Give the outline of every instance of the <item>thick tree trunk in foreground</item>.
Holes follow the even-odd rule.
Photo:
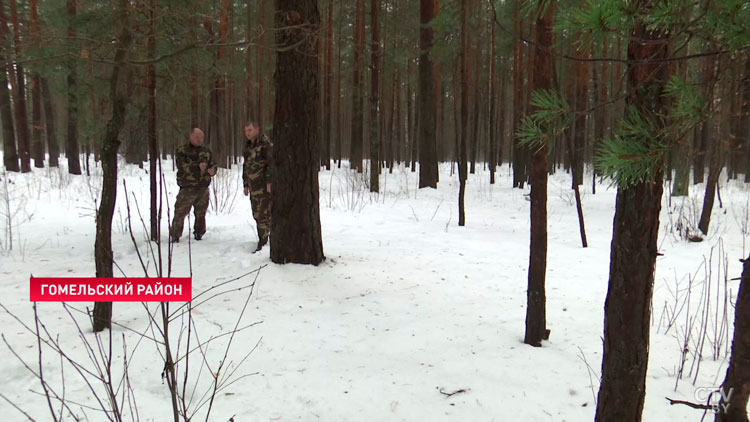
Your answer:
[[[124,76],[125,66],[124,61],[126,53],[131,41],[131,35],[128,28],[127,17],[127,0],[120,0],[120,20],[122,28],[117,40],[117,48],[114,60],[114,66],[110,80],[110,99],[112,106],[112,114],[107,126],[100,159],[103,171],[103,180],[100,205],[96,219],[95,261],[96,267],[96,277],[113,277],[113,256],[111,242],[112,219],[116,202],[117,184],[117,151],[120,145],[119,134],[124,124],[128,97],[125,84],[119,79]],[[93,311],[93,330],[98,332],[111,327],[112,309],[112,302],[96,302]]]
[[[663,183],[659,169],[654,169],[654,180],[618,187],[611,248],[609,282],[605,306],[604,335],[604,348],[601,379],[595,421],[600,422],[640,422],[645,395],[652,293],[657,252],[657,240]],[[633,107],[646,118],[653,119],[653,125],[659,125],[660,120],[653,117],[666,112],[666,100],[663,96],[664,87],[668,79],[667,64],[657,62],[667,56],[668,48],[665,34],[655,31],[649,31],[643,21],[637,19],[628,47],[628,93],[627,105]],[[636,5],[647,13],[653,6],[652,0],[646,0]],[[649,142],[645,139],[633,142]]]
[[[545,290],[546,274],[547,242],[547,166],[549,145],[545,144],[533,151],[531,172],[530,237],[530,253],[528,279],[526,325],[524,343],[537,347],[541,346],[541,341],[549,338],[549,331],[546,326],[546,294]],[[554,72],[552,58],[549,52],[553,43],[554,37],[552,30],[552,24],[555,2],[550,2],[544,9],[540,0],[536,20],[536,39],[538,45],[533,73],[533,85],[535,89],[542,90],[552,89],[554,85],[553,76]]]
[[[318,39],[317,32],[320,22],[316,0],[277,0],[275,17],[277,54],[275,77],[276,99],[273,131],[274,151],[273,162],[275,166],[271,226],[271,260],[276,263],[297,263],[318,265],[324,258],[320,221],[318,175],[319,168],[318,113],[319,101],[318,78]],[[290,50],[285,47],[295,45]]]
[[[735,322],[730,361],[721,390],[722,394],[719,404],[720,412],[716,414],[715,422],[748,422],[747,407],[750,394],[750,281],[750,256],[743,261],[743,268],[735,310]]]

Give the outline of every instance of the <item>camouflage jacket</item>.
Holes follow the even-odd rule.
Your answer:
[[[267,134],[261,134],[254,140],[247,140],[244,150],[243,181],[244,187],[249,187],[252,191],[265,190],[265,183],[271,183],[273,170],[272,161],[272,151],[273,145]]]
[[[210,185],[211,177],[207,171],[201,171],[199,164],[203,162],[207,163],[208,168],[216,168],[211,152],[206,146],[195,147],[190,142],[179,147],[176,154],[177,180],[178,186],[183,187],[206,187]]]

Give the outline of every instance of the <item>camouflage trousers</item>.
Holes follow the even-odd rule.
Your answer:
[[[253,216],[256,222],[258,235],[260,241],[267,240],[270,234],[271,212],[271,194],[264,189],[262,189],[250,192],[251,202]]]
[[[209,203],[210,193],[208,187],[181,187],[177,197],[174,209],[174,217],[171,229],[170,234],[173,239],[178,239],[182,234],[185,218],[193,207],[194,210],[195,221],[194,226],[194,233],[201,236],[206,232],[206,224],[205,217]]]

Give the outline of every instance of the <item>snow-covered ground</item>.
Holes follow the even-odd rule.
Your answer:
[[[257,239],[248,199],[241,195],[240,168],[222,172],[215,181],[222,210],[210,209],[205,240],[188,243],[187,229],[174,251],[171,276],[193,276],[194,294],[262,267],[239,327],[251,326],[235,334],[220,377],[231,374],[212,406],[210,421],[396,421],[580,421],[593,420],[602,352],[603,305],[606,293],[615,190],[600,183],[592,195],[590,175],[582,193],[589,248],[582,248],[569,176],[561,172],[550,178],[547,286],[547,322],[552,335],[541,349],[523,345],[529,238],[529,204],[522,190],[512,188],[508,166],[499,168],[497,184],[491,186],[486,169],[470,175],[466,197],[467,226],[457,227],[457,176],[442,164],[438,189],[417,189],[417,176],[402,168],[381,176],[382,195],[370,195],[362,178],[342,169],[320,172],[320,202],[325,261],[319,266],[271,264],[268,249],[251,255]],[[720,385],[726,369],[726,348],[734,323],[731,303],[724,318],[724,277],[739,277],[748,226],[749,186],[734,182],[720,186],[724,208],[715,205],[710,234],[703,243],[688,243],[676,234],[680,220],[696,226],[702,202],[703,184],[691,187],[691,200],[664,197],[653,307],[654,311],[644,421],[699,420],[703,412],[669,404],[665,397],[693,401],[706,397],[699,388]],[[58,170],[37,169],[31,174],[5,174],[0,185],[0,222],[7,227],[9,213],[14,236],[11,250],[7,229],[0,229],[0,304],[34,331],[33,309],[29,299],[29,276],[93,276],[94,215],[101,182],[97,176],[70,176]],[[115,303],[112,345],[114,384],[121,395],[124,340],[134,400],[124,402],[124,420],[172,421],[168,388],[162,377],[164,348],[148,338],[159,334],[141,303]],[[27,420],[8,400],[39,421],[52,419],[39,381],[12,355],[9,346],[36,371],[39,359],[36,338],[8,313],[0,309],[0,330],[8,346],[0,344],[0,395],[0,421]],[[146,220],[148,212],[148,174],[142,169],[121,164],[118,204],[112,229],[116,276],[144,275],[129,233],[122,180],[127,181],[134,234],[152,276],[155,270],[135,203]],[[227,292],[195,307],[191,344],[232,331],[249,294],[254,272],[210,291]],[[45,346],[42,355],[44,375],[82,420],[106,421],[94,396],[71,364],[65,361],[62,383],[61,357]],[[39,319],[69,357],[87,368],[95,368],[71,317],[60,303],[39,303]],[[195,410],[223,358],[230,335],[209,342],[203,371],[200,349],[191,354],[187,390],[190,410]],[[83,312],[91,303],[69,303],[69,310],[96,351],[95,337]],[[170,323],[173,349],[184,355],[188,334],[184,317]],[[682,378],[674,391],[686,327],[693,325]],[[170,208],[177,192],[170,161],[163,162]],[[185,361],[178,362],[178,381],[182,390]],[[102,400],[106,400],[99,382],[90,381]],[[161,325],[157,303],[147,305]],[[202,405],[195,420],[204,420],[208,404]],[[733,304],[739,282],[729,281]],[[712,277],[710,295],[706,291],[708,268]],[[99,336],[107,352],[109,333]],[[715,342],[721,347],[717,361],[712,352]],[[700,365],[694,358],[703,343]],[[161,226],[166,241],[166,217]]]

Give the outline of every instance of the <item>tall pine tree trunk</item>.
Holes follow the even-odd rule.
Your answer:
[[[41,78],[37,71],[33,71],[31,77],[32,116],[31,147],[35,168],[44,168],[44,159],[45,153],[44,144],[42,140],[42,119]],[[38,48],[40,43],[40,35],[38,11],[38,0],[30,0],[31,30],[31,35],[34,46]]]
[[[119,22],[122,28],[116,39],[116,49],[113,68],[110,79],[110,101],[112,105],[112,113],[107,125],[101,153],[101,161],[103,173],[103,180],[100,205],[96,217],[96,230],[95,253],[96,277],[113,278],[113,255],[111,242],[112,220],[116,201],[117,185],[117,151],[120,145],[119,136],[125,120],[126,108],[128,101],[128,94],[125,81],[121,81],[126,71],[125,59],[131,40],[127,15],[128,0],[119,0]],[[93,311],[93,331],[98,332],[111,327],[112,311],[112,302],[96,302]]]
[[[380,54],[380,31],[378,17],[380,10],[380,4],[381,0],[370,0],[371,7],[370,11],[372,36],[371,43],[371,73],[370,98],[370,192],[379,192],[379,186],[380,162],[379,115],[378,109],[379,105]]]
[[[157,212],[157,199],[158,195],[157,186],[157,162],[159,158],[156,122],[156,81],[155,64],[151,63],[147,67],[148,127],[149,163],[150,197],[150,239],[156,242],[159,238],[159,224]],[[147,38],[147,55],[149,60],[155,59],[155,21],[156,7],[157,0],[150,0],[149,13],[149,30]]]
[[[276,263],[294,263],[318,265],[324,259],[320,222],[318,177],[319,133],[317,126],[319,101],[318,78],[318,38],[316,34],[319,28],[320,20],[316,0],[277,0],[275,18],[277,54],[275,77],[276,99],[273,130],[274,150],[273,161],[275,168],[271,225],[271,260]]]
[[[26,93],[24,67],[20,64],[16,64],[16,72],[15,70],[16,82],[14,92],[14,103],[15,125],[16,132],[18,139],[18,150],[22,172],[31,172],[31,162],[30,145],[26,104]],[[21,42],[20,35],[21,29],[16,4],[16,0],[10,0],[10,15],[13,28],[14,49],[16,56],[20,56],[20,46]]]
[[[609,280],[605,309],[602,371],[595,421],[600,422],[640,422],[644,403],[648,357],[650,320],[660,212],[663,184],[659,168],[653,170],[653,179],[618,188],[611,246]],[[649,30],[643,19],[636,19],[633,32],[628,42],[628,60],[627,75],[628,91],[627,104],[656,125],[664,124],[656,117],[667,112],[663,92],[668,79],[667,65],[660,61],[668,56],[667,35],[657,30]],[[644,0],[635,5],[638,13],[648,14],[654,7],[654,0]],[[635,142],[650,142],[646,138]],[[655,127],[656,133],[662,128]]]
[[[3,151],[3,163],[7,171],[19,172],[20,170],[18,153],[16,147],[15,131],[14,130],[10,94],[8,87],[8,74],[14,74],[11,70],[12,65],[5,65],[0,70],[0,121],[2,121]],[[4,63],[8,62],[5,52],[10,44],[8,32],[8,24],[5,12],[5,7],[4,2],[0,0],[0,63]]]
[[[68,170],[70,174],[81,175],[81,169],[79,153],[78,130],[78,104],[77,81],[77,63],[75,58],[71,58],[68,62],[67,91],[67,121],[66,152],[68,163]],[[75,20],[77,11],[76,8],[77,0],[67,0],[68,36],[73,40],[77,35],[73,24]]]
[[[50,91],[48,81],[46,78],[41,78],[42,97],[44,112],[44,118],[46,131],[47,147],[49,158],[49,167],[58,167],[59,163],[59,148],[55,128],[55,116],[51,92]]]
[[[497,165],[497,131],[495,126],[496,104],[496,99],[497,95],[495,71],[496,62],[495,39],[495,23],[494,20],[490,22],[490,45],[488,54],[490,59],[489,66],[489,74],[488,78],[489,84],[489,151],[488,163],[490,172],[490,184],[495,184],[495,172]]]
[[[333,0],[329,0],[326,23],[325,72],[324,97],[323,134],[324,132],[323,144],[324,148],[323,155],[325,159],[324,163],[326,170],[330,170],[332,157],[331,146],[333,140],[332,119],[333,115],[332,102],[333,63]]]
[[[467,174],[467,151],[469,120],[468,111],[469,107],[468,102],[469,74],[469,61],[470,35],[468,31],[468,11],[470,0],[464,0],[461,4],[461,10],[460,14],[461,24],[460,76],[461,80],[460,95],[460,135],[458,138],[458,150],[459,194],[458,203],[459,209],[458,226],[465,226],[465,208],[464,203]]]
[[[353,103],[352,108],[351,130],[350,141],[350,168],[362,172],[363,166],[364,118],[364,88],[363,61],[365,38],[365,10],[364,0],[356,0],[354,36],[353,54],[352,99]]]
[[[514,28],[515,39],[513,49],[513,98],[512,102],[513,112],[513,128],[512,133],[515,134],[517,130],[523,114],[522,100],[523,78],[523,43],[521,40],[523,30],[522,19],[519,15],[519,10],[521,7],[521,0],[515,0],[513,12]],[[520,145],[520,141],[513,136],[511,141],[512,145],[513,187],[523,188],[526,178],[526,148]]]
[[[723,139],[729,138],[729,136],[716,136],[716,130],[713,119],[704,122],[704,142],[708,142],[711,149],[709,157],[709,171],[706,183],[703,206],[698,226],[702,233],[707,235],[719,180],[724,162]],[[720,104],[720,112],[713,116],[719,119],[719,125],[722,129],[721,134],[728,135],[727,125],[729,124],[728,113],[729,106],[725,101]],[[731,84],[724,82],[725,88],[723,98],[727,99],[731,98],[730,93],[732,89],[727,89]],[[713,103],[713,87],[709,91],[710,95],[708,99],[709,104]],[[720,63],[725,63],[723,59]]]
[[[576,115],[574,123],[572,157],[572,171],[573,187],[583,185],[584,157],[586,142],[586,119],[588,104],[589,63],[581,60],[575,63],[575,105]],[[582,59],[588,59],[591,51],[587,48],[582,51],[576,49],[576,56]],[[578,33],[579,39],[582,34]]]
[[[694,157],[693,180],[693,184],[703,183],[705,176],[705,162],[708,146],[712,144],[711,140],[712,134],[710,119],[703,122],[700,126],[695,128],[694,133]],[[716,76],[716,56],[710,56],[705,59],[706,60],[703,76],[703,83],[706,88],[706,97],[711,106],[713,99],[713,94]]]
[[[420,52],[418,70],[418,105],[417,109],[418,117],[418,136],[419,188],[428,187],[437,188],[438,172],[436,142],[436,107],[433,75],[434,71],[434,65],[431,57],[431,53],[434,41],[434,31],[432,27],[432,22],[436,15],[436,0],[420,0]]]
[[[547,247],[547,167],[549,145],[545,144],[532,152],[531,170],[530,241],[530,253],[528,279],[526,325],[524,343],[537,347],[541,347],[541,341],[549,338],[549,331],[546,326],[546,294],[545,290]],[[551,90],[554,86],[553,77],[554,73],[552,59],[550,51],[554,41],[554,35],[552,30],[555,2],[552,1],[545,5],[543,1],[539,0],[536,15],[536,39],[535,64],[533,68],[533,85],[536,90]]]

